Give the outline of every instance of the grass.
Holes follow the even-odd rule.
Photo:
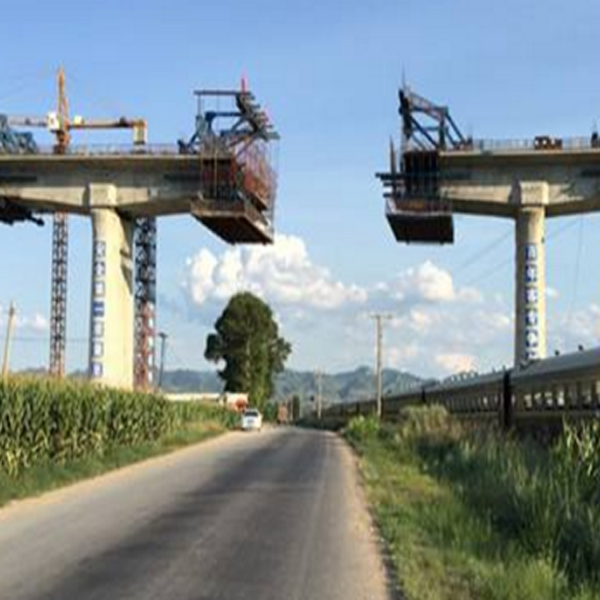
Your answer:
[[[205,419],[189,423],[155,441],[143,443],[132,446],[114,446],[102,453],[65,461],[46,461],[35,464],[15,477],[0,470],[0,507],[11,501],[40,494],[85,479],[97,476],[112,470],[164,454],[189,445],[195,444],[225,432],[231,426],[232,420],[221,418]]]
[[[441,409],[411,410],[402,426],[380,425],[373,420],[358,418],[351,422],[344,433],[358,452],[368,495],[381,531],[388,544],[401,586],[408,600],[600,600],[600,526],[600,482],[596,466],[600,461],[600,435],[569,430],[555,449],[547,450],[514,440],[499,439],[493,435],[477,437],[464,431]]]

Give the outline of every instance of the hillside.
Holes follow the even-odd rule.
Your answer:
[[[374,396],[374,375],[373,370],[367,367],[360,367],[352,371],[322,375],[322,390],[323,398],[328,402],[347,402]],[[214,371],[175,370],[164,372],[164,390],[171,392],[217,392],[222,390],[222,383]],[[316,394],[316,379],[313,372],[286,370],[276,379],[276,394],[278,398],[290,398],[295,395],[308,399]],[[419,378],[408,373],[391,369],[383,369],[383,384],[384,394],[398,393],[419,382]]]

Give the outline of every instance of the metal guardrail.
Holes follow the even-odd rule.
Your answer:
[[[468,145],[445,149],[447,153],[471,151],[486,152],[513,152],[532,151],[551,150],[567,152],[574,152],[597,149],[600,150],[600,141],[592,136],[587,137],[579,136],[580,137],[557,138],[547,138],[558,143],[560,146],[544,148],[538,145],[536,138],[520,139],[516,138],[500,139],[478,139],[472,140]]]
[[[96,156],[100,157],[105,156],[170,156],[181,155],[179,148],[176,144],[148,144],[144,145],[124,144],[87,144],[83,145],[70,145],[64,154],[57,155],[53,145],[43,146],[38,146],[36,152],[21,153],[20,156]]]

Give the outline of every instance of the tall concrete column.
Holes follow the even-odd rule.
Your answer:
[[[515,366],[546,357],[546,309],[545,284],[545,206],[525,206],[519,206],[516,222],[516,303]]]
[[[91,381],[112,386],[129,389],[133,387],[134,343],[133,259],[133,223],[120,217],[113,208],[104,207],[91,209],[93,233],[92,268],[92,288],[90,332],[89,373]]]

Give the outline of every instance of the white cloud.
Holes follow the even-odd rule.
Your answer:
[[[185,288],[193,312],[208,320],[235,292],[247,290],[259,295],[272,305],[285,335],[294,345],[293,363],[298,367],[351,368],[359,364],[371,364],[373,360],[375,332],[370,313],[380,311],[391,313],[394,318],[386,323],[384,333],[384,364],[427,376],[453,373],[459,371],[496,366],[510,357],[513,321],[502,297],[486,296],[476,288],[456,285],[450,272],[429,260],[408,268],[385,281],[375,281],[367,288],[336,279],[329,270],[313,261],[303,240],[297,236],[279,235],[272,246],[230,248],[217,255],[203,249],[188,261]]]
[[[14,329],[25,330],[40,333],[49,331],[49,324],[48,319],[39,313],[34,313],[31,315],[27,315],[21,314],[17,307],[14,319]],[[5,306],[0,306],[0,325],[4,327],[8,320],[8,310]]]
[[[550,354],[556,349],[565,352],[575,351],[580,344],[587,348],[597,346],[600,338],[600,306],[592,302],[589,307],[549,316],[548,323],[549,332],[548,353]]]
[[[410,322],[411,326],[415,331],[420,332],[424,332],[430,329],[434,324],[436,320],[436,315],[427,312],[416,308],[410,311]]]
[[[395,347],[390,347],[386,348],[384,356],[385,363],[387,366],[402,370],[406,369],[407,364],[411,362],[419,356],[421,351],[418,345],[414,343]]]
[[[17,317],[15,323],[17,328],[29,329],[35,331],[40,332],[49,331],[49,323],[47,319],[42,315],[36,312],[33,316],[27,316]]]
[[[333,278],[328,269],[312,263],[303,240],[297,236],[277,235],[274,245],[227,249],[219,257],[204,249],[188,260],[188,273],[186,285],[194,304],[201,305],[212,299],[225,300],[237,292],[247,290],[281,306],[300,306],[326,310],[337,309],[347,304],[361,304],[367,301],[367,291],[354,284],[346,284]]]
[[[447,302],[455,299],[455,291],[451,275],[446,271],[438,267],[430,261],[426,261],[417,267],[412,267],[400,274],[394,287],[394,297],[400,301],[416,299],[433,302]]]
[[[442,368],[448,374],[475,370],[476,361],[475,357],[469,354],[463,353],[440,353],[435,356],[435,363]]]

